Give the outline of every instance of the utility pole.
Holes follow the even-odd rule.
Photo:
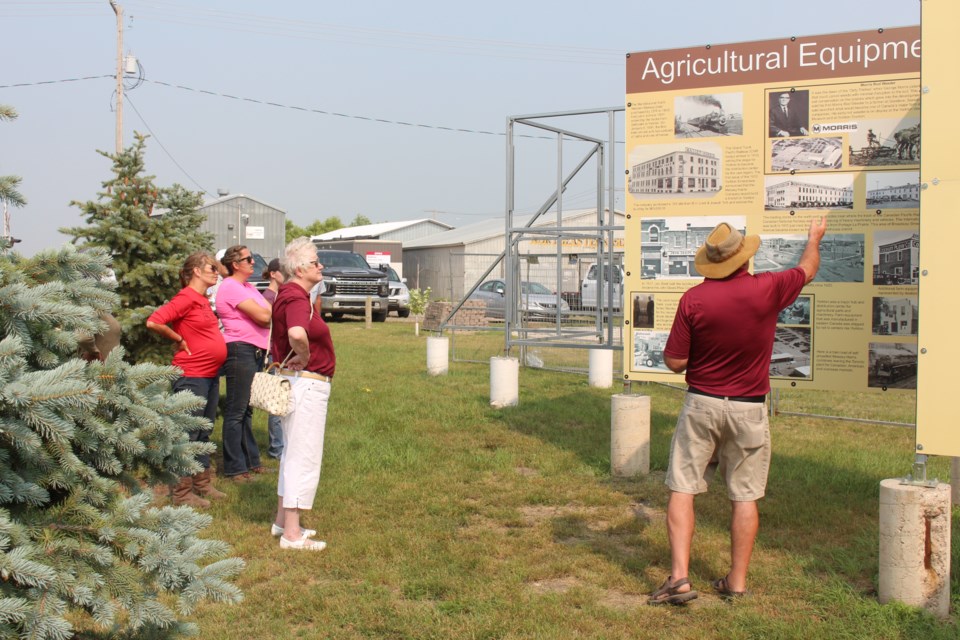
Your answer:
[[[117,60],[116,83],[116,153],[121,154],[123,146],[123,36],[123,8],[117,4],[115,0],[108,0],[116,16],[117,22]]]

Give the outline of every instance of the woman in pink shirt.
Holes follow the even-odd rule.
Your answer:
[[[194,415],[206,417],[211,423],[211,430],[216,417],[219,395],[219,371],[227,356],[227,349],[219,329],[219,323],[210,306],[204,292],[218,280],[218,268],[215,258],[206,252],[197,252],[187,258],[180,272],[180,279],[184,288],[167,303],[156,310],[146,321],[147,328],[174,343],[177,347],[172,364],[183,371],[183,375],[172,384],[174,392],[186,390],[205,400],[205,405],[196,411]],[[226,496],[213,487],[209,453],[196,457],[203,468],[201,473],[183,477],[173,491],[173,504],[203,508],[211,506],[205,498],[219,499]],[[191,441],[209,442],[209,431],[193,431],[188,434]]]
[[[227,249],[221,260],[228,274],[221,283],[216,294],[216,309],[223,327],[223,333],[227,346],[227,357],[223,370],[226,380],[226,400],[223,419],[223,440],[224,474],[238,483],[252,480],[251,473],[264,473],[267,469],[261,465],[260,453],[252,431],[252,408],[249,404],[253,375],[262,367],[269,340],[271,313],[271,306],[248,280],[254,270],[254,259],[247,246],[237,245]]]

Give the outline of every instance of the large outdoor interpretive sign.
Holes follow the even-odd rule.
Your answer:
[[[725,220],[747,234],[758,234],[763,242],[751,265],[753,273],[795,266],[803,250],[811,217],[827,215],[829,229],[821,245],[822,266],[816,278],[780,316],[770,366],[772,386],[803,389],[880,390],[917,388],[920,260],[920,170],[921,27],[899,28],[629,54],[626,69],[626,172],[624,377],[629,380],[682,380],[665,367],[662,353],[681,294],[702,280],[694,265],[695,252],[715,225]]]

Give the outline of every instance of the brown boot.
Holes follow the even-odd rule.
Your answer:
[[[210,502],[192,493],[193,480],[191,476],[180,477],[179,483],[173,489],[172,504],[178,506],[189,506],[194,508],[205,509],[210,508]]]
[[[227,494],[216,489],[213,484],[213,475],[212,468],[208,467],[201,473],[192,476],[192,484],[193,492],[199,496],[213,500],[218,500],[226,498]]]

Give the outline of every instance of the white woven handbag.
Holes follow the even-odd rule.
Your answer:
[[[274,363],[265,370],[254,374],[250,397],[250,405],[263,410],[272,415],[282,417],[288,415],[292,409],[292,388],[290,382],[284,377],[270,372],[275,367],[280,368],[280,363]]]

